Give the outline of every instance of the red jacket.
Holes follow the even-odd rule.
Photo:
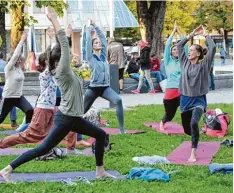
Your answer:
[[[158,59],[159,58],[154,59],[151,57],[150,57],[151,71],[160,71],[160,63]]]

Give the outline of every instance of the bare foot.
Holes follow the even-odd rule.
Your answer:
[[[105,177],[110,178],[116,178],[116,177],[106,172],[100,174],[96,174],[96,178],[98,179],[107,178]]]
[[[110,178],[116,178],[116,177],[106,172],[103,166],[97,166],[96,169],[96,178],[99,179],[107,177]]]
[[[8,183],[12,183],[11,177],[11,173],[13,169],[12,168],[10,165],[0,171],[0,176],[4,178],[4,180]]]
[[[192,163],[197,161],[196,156],[196,149],[194,148],[192,148],[191,154],[189,160],[188,158],[188,162]]]
[[[161,131],[165,130],[165,122],[164,124],[161,120],[160,125],[160,129]]]

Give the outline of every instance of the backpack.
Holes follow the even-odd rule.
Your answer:
[[[62,149],[58,148],[59,147],[54,147],[54,148],[47,153],[47,154],[37,157],[36,160],[39,161],[53,160],[57,158],[63,159],[61,158],[65,157],[65,154]]]
[[[100,126],[101,125],[100,121],[101,123],[101,115],[99,110],[93,106],[92,106],[83,117],[84,119],[92,123],[97,126]]]
[[[112,148],[112,144],[114,143],[110,143],[109,136],[109,134],[106,134],[106,136],[104,146],[105,147],[104,151],[110,151]],[[96,139],[92,144],[92,151],[94,155],[95,153],[96,143]]]
[[[205,132],[208,136],[217,137],[223,137],[225,136],[227,132],[228,126],[230,123],[230,118],[228,113],[224,113],[216,114],[216,111],[214,110],[208,110],[206,114],[205,113],[204,122],[204,128]]]

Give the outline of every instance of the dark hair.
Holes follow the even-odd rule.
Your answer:
[[[93,38],[92,41],[92,47],[93,45],[95,40],[97,40],[97,38]]]
[[[203,48],[203,56],[207,54],[208,50],[207,48]]]
[[[3,54],[4,53],[0,52],[0,59],[3,59]]]
[[[39,66],[37,66],[37,70],[40,72],[42,72],[42,70],[43,68],[44,70],[47,65],[46,62],[47,64],[46,60],[47,62],[47,53],[45,52],[41,54],[40,55],[38,60]],[[41,68],[38,67],[42,67],[42,69]]]
[[[198,44],[194,44],[191,46],[195,46],[196,50],[196,51],[200,53],[200,55],[198,59],[201,60],[204,58],[203,51],[203,47]]]
[[[61,55],[61,49],[60,44],[56,44],[52,49],[49,54],[50,55],[47,55],[49,63],[48,62],[49,68],[49,70],[50,72],[56,68],[56,64],[59,62]]]

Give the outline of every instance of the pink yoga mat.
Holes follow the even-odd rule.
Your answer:
[[[171,135],[184,134],[184,130],[182,126],[179,124],[175,122],[170,122],[166,123],[166,126],[164,130],[160,130],[159,127],[160,129],[160,123],[156,122],[148,122],[144,123],[145,126],[150,127],[156,131],[162,133],[169,135]]]
[[[118,128],[102,128],[107,134],[111,135],[115,135],[120,134],[120,129]],[[135,130],[126,130],[124,131],[128,133],[126,134],[138,134],[145,133],[145,131]],[[93,138],[91,138],[86,141],[90,144],[91,144],[96,140]]]
[[[178,147],[171,153],[167,156],[167,159],[171,162],[175,164],[190,165],[209,165],[210,161],[211,163],[212,158],[218,151],[220,147],[220,143],[218,142],[199,142],[197,152],[197,161],[193,163],[191,163],[187,162],[190,156],[191,150],[191,143],[190,141],[186,141]]]
[[[27,151],[33,149],[31,148],[7,148],[5,149],[0,149],[0,156],[15,155],[20,155],[26,152]],[[86,148],[88,149],[81,150],[84,154],[86,156],[93,156],[93,154],[91,148]],[[64,150],[66,149],[62,148],[63,151],[66,151]]]

